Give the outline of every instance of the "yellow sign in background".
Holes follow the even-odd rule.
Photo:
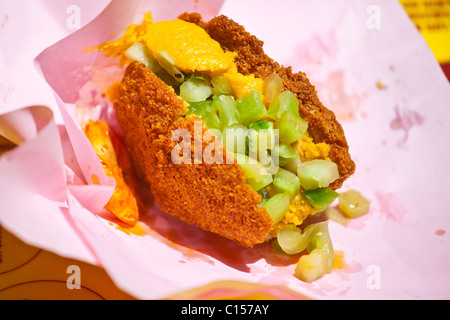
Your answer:
[[[400,0],[401,3],[411,19],[421,33],[433,52],[440,64],[445,64],[450,63],[450,0]]]

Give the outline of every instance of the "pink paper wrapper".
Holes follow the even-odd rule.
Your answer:
[[[271,286],[284,286],[305,296],[318,299],[450,299],[449,221],[446,194],[450,194],[450,169],[446,164],[450,154],[447,141],[450,131],[444,120],[450,116],[450,87],[433,55],[397,1],[384,1],[376,5],[368,1],[291,1],[282,7],[271,1],[164,1],[130,1],[112,1],[101,14],[83,28],[44,50],[35,60],[36,67],[56,96],[50,109],[41,107],[23,108],[20,98],[15,111],[9,112],[15,99],[9,99],[6,107],[0,109],[0,126],[9,136],[23,144],[0,159],[0,223],[25,241],[63,255],[103,266],[120,288],[140,299],[157,299],[221,280],[243,281]],[[341,190],[355,188],[373,201],[369,214],[344,226],[330,221],[329,228],[339,264],[333,272],[312,284],[306,284],[293,277],[296,258],[274,254],[268,243],[252,249],[242,248],[227,240],[184,223],[162,212],[156,203],[142,218],[139,227],[146,231],[143,235],[126,232],[112,216],[101,210],[113,192],[114,181],[106,177],[96,155],[80,128],[90,119],[105,119],[117,129],[109,101],[103,95],[108,85],[120,78],[122,70],[96,52],[83,53],[84,49],[121,35],[129,24],[140,21],[146,11],[152,11],[155,20],[174,19],[183,11],[200,12],[206,20],[220,13],[227,15],[265,42],[265,50],[276,61],[307,73],[325,105],[334,111],[344,127],[357,170]],[[47,1],[41,4],[53,9],[58,4]],[[62,120],[58,126],[54,119],[54,115]],[[99,179],[100,185],[94,184],[94,176]]]

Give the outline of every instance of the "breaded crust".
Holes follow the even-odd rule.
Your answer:
[[[265,209],[258,206],[262,198],[246,182],[247,178],[244,172],[229,153],[223,152],[222,165],[217,160],[210,163],[195,164],[195,141],[202,141],[201,149],[202,154],[214,139],[207,131],[205,123],[197,116],[181,117],[185,112],[185,104],[174,91],[142,64],[132,62],[127,68],[119,89],[118,101],[115,102],[115,111],[123,133],[124,141],[142,176],[149,184],[156,201],[164,211],[190,224],[195,224],[204,230],[219,234],[246,247],[252,247],[256,244],[264,242],[272,226],[272,221]],[[185,129],[191,138],[189,163],[175,163],[172,159],[172,151],[181,142],[171,137],[176,129]],[[197,120],[197,130],[193,129]],[[228,165],[227,159],[233,163]]]
[[[262,198],[245,182],[247,178],[242,168],[236,163],[228,164],[208,163],[195,164],[195,156],[194,137],[200,141],[199,132],[195,130],[195,121],[201,123],[201,134],[209,137],[204,122],[197,116],[184,117],[186,106],[173,90],[141,63],[132,63],[128,66],[119,88],[118,100],[114,104],[117,118],[121,127],[125,143],[143,179],[149,183],[155,199],[164,211],[188,223],[197,225],[204,230],[216,233],[247,247],[264,242],[272,227],[272,221],[265,209],[258,206]],[[349,155],[347,142],[344,133],[333,112],[324,107],[319,100],[316,92],[304,73],[293,73],[291,68],[282,67],[263,52],[263,42],[251,35],[241,26],[224,16],[217,17],[208,22],[204,22],[199,14],[186,14],[180,15],[180,18],[197,24],[205,29],[223,48],[237,53],[236,62],[239,72],[246,74],[253,74],[262,79],[274,72],[278,73],[284,81],[285,87],[296,95],[300,103],[300,114],[309,124],[309,132],[316,142],[325,142],[330,145],[330,158],[339,166],[340,178],[330,186],[335,190],[355,171],[355,166]],[[192,138],[190,159],[191,163],[176,164],[172,159],[172,150],[181,142],[172,140],[172,133],[178,129],[185,129]],[[202,139],[202,153],[212,140]],[[225,160],[232,156],[225,152],[224,156]]]
[[[346,138],[342,126],[337,120],[335,114],[321,103],[313,86],[305,74],[301,72],[293,73],[291,67],[283,67],[264,53],[263,47],[264,43],[246,31],[244,27],[223,15],[214,18],[208,22],[203,21],[202,17],[197,13],[183,13],[179,18],[196,24],[205,29],[212,38],[219,42],[224,50],[236,52],[237,56],[235,61],[239,72],[246,75],[251,74],[263,79],[274,72],[278,73],[283,80],[286,90],[293,91],[300,103],[299,109],[301,117],[309,123],[309,132],[316,142],[324,142],[330,145],[330,159],[337,164],[340,176],[330,187],[336,189],[340,188],[345,180],[355,172],[355,164],[351,158]]]

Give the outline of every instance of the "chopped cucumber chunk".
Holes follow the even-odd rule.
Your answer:
[[[308,242],[308,238],[304,236],[299,228],[293,224],[288,224],[277,230],[277,241],[282,251],[288,254],[296,254],[301,252],[306,249]]]
[[[320,249],[325,251],[327,256],[326,272],[330,272],[332,268],[334,261],[334,251],[331,239],[329,234],[328,227],[328,222],[325,221],[317,224],[313,234],[308,244],[307,249],[309,253],[316,249]]]
[[[254,191],[259,191],[269,185],[273,182],[273,178],[272,175],[267,175],[265,178],[259,181],[253,178],[248,178],[246,182],[251,186]]]
[[[230,82],[229,79],[222,76],[216,75],[217,76],[213,76],[211,80],[211,84],[213,85],[213,94],[218,95],[216,94],[221,94],[232,95],[233,93],[232,87]]]
[[[301,139],[301,138],[306,131],[308,127],[308,123],[300,117],[297,117],[290,113],[285,113],[276,123],[274,128],[279,130],[279,138],[281,143],[291,144]]]
[[[229,152],[236,153],[245,154],[246,152],[247,127],[243,125],[237,124],[223,130],[223,143],[226,148]]]
[[[209,129],[216,129],[221,130],[222,126],[216,110],[213,108],[211,99],[206,101],[197,102],[193,103],[193,102],[189,103],[188,115],[192,113],[197,115],[201,117],[206,124]]]
[[[297,173],[302,187],[307,190],[312,190],[312,189],[328,187],[334,181],[339,178],[339,174],[337,165],[330,161],[317,159],[305,162],[298,166]]]
[[[277,240],[280,246],[285,253],[290,254],[296,254],[301,252],[305,250],[309,243],[311,238],[319,227],[319,224],[314,224],[307,227],[303,231],[293,224],[287,224],[281,228],[277,232]]]
[[[280,157],[288,159],[296,159],[300,157],[295,149],[295,148],[288,144],[278,144],[273,150],[272,148],[272,153],[276,153]]]
[[[248,125],[249,123],[258,121],[266,116],[267,110],[261,99],[260,93],[255,90],[251,90],[250,94],[249,94],[241,99],[237,100],[236,103],[239,115],[239,119],[242,124]]]
[[[334,201],[339,195],[338,193],[327,187],[325,188],[319,188],[312,190],[303,190],[302,192],[305,197],[313,206],[318,212],[322,211],[332,204]]]
[[[273,120],[277,120],[281,119],[284,114],[288,113],[300,119],[299,112],[299,101],[292,92],[288,91],[282,91],[270,105],[267,114],[267,116],[273,119]]]
[[[275,224],[281,221],[284,217],[289,208],[290,200],[289,196],[286,194],[281,193],[273,196],[262,205],[267,211],[269,215],[272,219],[273,220],[273,224]]]
[[[248,179],[252,179],[256,182],[261,182],[269,176],[272,178],[272,175],[270,175],[264,165],[263,165],[255,159],[249,157],[243,154],[236,153],[234,156],[237,162],[242,168],[246,174]]]
[[[202,101],[198,102],[193,102],[189,103],[188,111],[187,114],[191,114],[192,113],[197,115],[201,117],[205,117],[210,114],[214,112],[212,105],[212,101]]]
[[[280,166],[284,167],[290,162],[295,159],[299,159],[299,156],[296,150],[291,145],[285,144],[277,144],[272,150],[271,155],[278,158],[279,164]],[[296,170],[295,173],[297,173]]]
[[[263,155],[267,155],[267,150],[271,150],[275,145],[275,135],[273,129],[262,129],[258,130],[250,129],[248,132],[248,153],[250,157],[257,159]]]
[[[315,249],[310,254],[301,256],[296,266],[294,274],[298,279],[307,283],[311,283],[321,278],[326,274],[327,260],[327,256],[325,250]]]
[[[274,176],[273,184],[277,192],[284,193],[289,195],[290,199],[294,198],[294,196],[300,192],[300,182],[297,176],[293,173],[284,169],[280,168]]]
[[[263,120],[249,125],[247,144],[248,155],[253,158],[258,159],[266,165],[272,165],[272,159],[268,151],[272,149],[276,144],[276,138],[275,133],[273,129],[273,122]]]
[[[162,68],[156,60],[152,56],[150,52],[146,46],[140,42],[135,42],[130,48],[125,51],[124,55],[131,61],[137,61],[142,63],[151,70],[155,74],[159,72]]]
[[[284,89],[284,85],[282,80],[279,75],[275,72],[272,73],[272,74],[267,77],[264,81],[263,88],[263,93],[265,100],[266,103],[270,105],[283,90]]]
[[[247,148],[248,156],[255,159],[258,159],[258,142],[259,138],[258,131],[254,130],[248,130],[248,134],[246,142],[247,144]]]
[[[249,125],[249,129],[257,130],[264,129],[273,129],[273,122],[270,122],[266,120],[261,120],[263,121],[257,121],[259,122],[252,123]]]
[[[229,127],[235,124],[239,124],[237,109],[235,103],[235,101],[233,97],[229,95],[225,95],[217,95],[213,96],[213,106],[219,113],[219,117],[221,122],[224,127]]]
[[[287,224],[277,230],[277,241],[284,252],[288,254],[296,254],[308,249],[308,251],[315,248],[320,248],[330,252],[330,245],[331,241],[328,233],[327,222],[321,222],[319,223],[311,224],[302,230],[293,224]]]
[[[310,231],[309,240],[306,248],[309,254],[302,256],[297,264],[294,275],[301,280],[307,282],[311,282],[317,280],[327,273],[331,272],[335,257],[331,239],[329,235],[327,222],[323,222],[311,225],[304,229],[304,234]],[[306,230],[310,228],[313,230]]]
[[[291,159],[282,167],[296,174],[298,174],[298,167],[302,162],[300,158],[301,157],[298,157],[294,159]]]
[[[207,85],[205,81],[200,78],[196,77],[191,77],[180,86],[180,97],[184,100],[188,102],[197,102],[204,101],[210,97],[212,93],[211,87]]]
[[[341,212],[346,216],[350,218],[355,218],[360,217],[368,213],[370,208],[370,201],[366,198],[359,192],[355,190],[348,190],[340,195],[338,199],[338,206]]]

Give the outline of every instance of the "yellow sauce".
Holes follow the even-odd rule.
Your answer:
[[[305,198],[301,193],[297,194],[291,202],[288,210],[284,218],[283,222],[287,223],[291,223],[295,225],[301,225],[306,218],[310,215],[314,215],[317,211]]]
[[[307,133],[305,133],[300,140],[296,145],[297,152],[299,153],[300,158],[303,162],[317,159],[330,160],[328,157],[330,150],[330,146],[325,143],[314,143],[313,138]]]
[[[157,53],[163,52],[170,56],[173,60],[173,64],[175,68],[187,74],[214,75],[222,75],[229,80],[233,88],[233,93],[236,99],[240,99],[248,94],[249,90],[253,89],[262,94],[263,79],[255,78],[255,75],[244,75],[239,73],[234,62],[235,53],[223,50],[218,42],[211,38],[205,30],[195,24],[181,20],[174,20],[157,22],[153,23],[150,13],[146,13],[141,25],[134,24],[128,27],[126,31],[122,37],[115,41],[102,44],[97,48],[108,56],[116,56],[121,57],[123,63],[124,52],[132,45],[136,42],[140,42],[144,44],[150,52],[153,58],[158,61],[159,57]]]
[[[233,90],[233,94],[236,99],[240,99],[248,95],[249,91],[253,89],[257,91],[262,95],[263,79],[257,78],[252,74],[250,75],[244,75],[238,72],[236,67],[233,62],[232,66],[223,76],[228,79],[229,79],[231,86]]]
[[[174,60],[174,66],[181,71],[190,74],[198,73],[217,74],[223,73],[233,64],[234,56],[232,52],[224,52],[219,43],[211,38],[204,29],[192,23],[181,20],[170,20],[150,24],[146,29],[147,33],[139,38],[140,41],[145,44],[152,54],[163,51],[170,55]]]

